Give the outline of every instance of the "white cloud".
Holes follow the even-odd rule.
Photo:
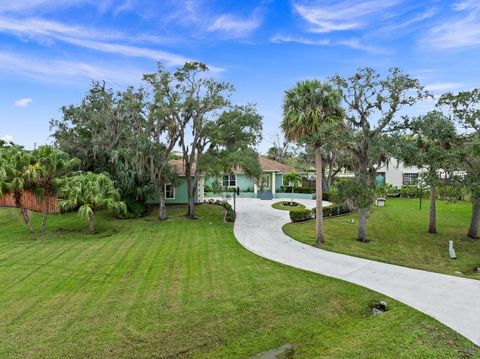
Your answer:
[[[295,43],[299,43],[307,45],[328,45],[330,44],[330,40],[326,39],[311,39],[299,36],[295,36],[275,35],[270,40],[271,42],[276,43],[287,43],[291,42]]]
[[[373,0],[363,1],[347,0],[341,1],[315,2],[295,2],[293,6],[295,10],[310,26],[309,30],[313,32],[324,33],[335,31],[342,31],[363,28],[369,23],[374,20],[378,21],[378,18],[382,12],[398,4],[401,0],[385,0],[381,1]]]
[[[0,31],[12,33],[20,37],[29,37],[36,40],[49,40],[54,39],[82,47],[104,52],[113,53],[124,56],[141,57],[163,62],[168,66],[177,66],[192,60],[183,56],[164,51],[141,47],[111,43],[110,40],[122,40],[126,41],[139,40],[134,36],[129,36],[119,32],[98,30],[75,26],[67,26],[61,23],[48,21],[37,19],[28,19],[20,20],[0,18]]]
[[[254,12],[254,14],[248,18],[242,18],[235,16],[231,14],[224,14],[216,18],[213,22],[207,29],[208,31],[213,32],[221,32],[226,35],[233,37],[245,37],[260,26],[263,23],[258,14],[258,12]]]
[[[374,53],[386,53],[389,52],[385,49],[371,45],[364,44],[361,40],[357,39],[349,39],[336,41],[332,41],[329,39],[313,39],[299,36],[295,36],[275,35],[270,40],[270,42],[275,43],[298,43],[306,45],[327,46],[343,46],[352,48],[357,50],[369,52]]]
[[[4,141],[5,142],[9,143],[14,141],[14,137],[13,136],[6,134],[8,135],[5,135],[1,137],[0,136],[0,140]]]
[[[14,102],[14,106],[19,107],[27,107],[33,100],[30,98],[21,98],[23,99],[19,99]]]
[[[464,87],[464,84],[455,82],[446,82],[442,83],[434,83],[426,85],[425,88],[428,91],[437,92],[435,91],[444,92],[449,91]]]
[[[460,13],[459,16],[455,16],[440,23],[432,27],[426,35],[420,42],[424,45],[439,49],[460,49],[480,46],[480,3],[477,1],[464,1],[453,4],[453,9]]]
[[[9,52],[0,52],[0,70],[9,74],[16,74],[43,81],[67,83],[81,79],[96,80],[104,80],[112,84],[119,85],[123,85],[139,83],[145,70],[143,69],[110,64],[109,65],[95,64],[79,61],[68,61],[59,59],[43,58],[32,58],[32,56],[26,56]]]

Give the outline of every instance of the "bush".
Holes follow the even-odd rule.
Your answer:
[[[314,216],[311,210],[304,208],[298,209],[293,209],[289,211],[290,218],[292,222],[299,222],[309,220],[313,218],[314,218]]]
[[[399,197],[400,195],[400,190],[396,187],[390,184],[386,184],[382,185],[377,185],[375,191],[377,197],[385,197],[383,198],[392,197]]]
[[[400,197],[405,198],[419,198],[420,194],[420,188],[414,185],[403,185],[400,189],[399,191]],[[424,189],[422,190],[423,194],[423,198],[428,198],[429,196],[429,191]]]
[[[139,218],[144,216],[148,214],[148,210],[147,206],[143,203],[139,202],[134,199],[127,199],[126,198],[125,203],[127,207],[127,211],[124,215],[120,215],[117,217],[124,219],[128,219]]]
[[[294,189],[294,193],[299,193],[310,194],[315,193],[315,189],[314,188],[302,187],[295,187]],[[282,186],[281,185],[280,190],[282,193],[291,193],[292,189],[292,187],[290,186]]]
[[[349,213],[351,212],[347,206],[345,205],[331,205],[323,208],[323,217],[329,217],[336,216],[344,214]],[[317,212],[316,211],[316,208],[312,208],[313,213]]]
[[[322,200],[325,201],[332,202],[334,194],[330,192],[323,192],[322,195]],[[316,199],[316,195],[314,192],[313,197],[313,199]]]
[[[213,191],[212,187],[206,184],[204,186],[204,192],[207,193],[213,192]]]
[[[226,201],[222,200],[218,200],[211,199],[203,201],[206,203],[213,204],[221,206],[226,209],[225,221],[230,222],[234,222],[235,218],[235,213],[232,206]]]

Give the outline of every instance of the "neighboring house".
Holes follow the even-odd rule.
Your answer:
[[[377,172],[376,183],[377,185],[386,184],[390,184],[394,186],[399,188],[405,185],[416,185],[419,176],[424,170],[418,167],[412,166],[405,166],[400,160],[392,159],[388,164],[380,168]]]
[[[240,192],[240,197],[269,199],[276,198],[290,198],[292,194],[281,192],[284,182],[284,174],[288,173],[296,169],[292,167],[272,160],[260,155],[259,160],[263,172],[258,183],[252,178],[246,175],[241,168],[232,169],[232,173],[226,174],[219,179],[212,177],[207,178],[203,175],[200,176],[195,193],[195,203],[202,203],[206,196],[216,196],[213,193],[205,191],[205,187],[212,188],[213,181],[221,180],[224,186],[233,190],[238,188]],[[169,161],[175,168],[178,175],[178,180],[176,184],[169,184],[165,186],[166,200],[166,204],[183,204],[188,202],[187,180],[185,176],[185,171],[182,158]],[[312,194],[301,194],[295,193],[294,198],[312,198]],[[158,203],[158,199],[154,196],[146,202],[153,204]],[[195,171],[195,163],[192,169],[193,174]]]
[[[378,169],[375,181],[377,185],[389,184],[399,188],[405,185],[416,185],[419,176],[424,170],[418,167],[412,166],[405,166],[400,160],[392,159],[389,163],[383,166]],[[345,172],[337,175],[338,178],[353,178],[354,174],[350,172]]]

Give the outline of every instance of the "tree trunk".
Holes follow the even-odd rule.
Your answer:
[[[433,234],[437,233],[436,226],[436,187],[433,183],[430,187],[430,204],[429,221],[429,225],[428,232]]]
[[[159,214],[158,219],[162,221],[167,219],[166,207],[165,202],[165,192],[164,187],[161,187],[158,192],[159,200]]]
[[[30,233],[34,233],[34,229],[32,224],[31,221],[29,210],[25,208],[22,206],[20,209],[21,216],[24,222],[27,226],[29,229]]]
[[[479,221],[480,213],[480,203],[474,204],[476,203],[472,204],[472,212],[471,221],[469,229],[467,236],[473,239],[479,239],[478,230]]]
[[[367,238],[366,229],[366,219],[367,221],[368,208],[359,208],[359,224],[358,229],[357,240],[362,242],[366,242]]]
[[[291,199],[291,200],[290,204],[293,205],[294,190],[293,184],[292,186]]]
[[[48,196],[47,195],[45,199],[43,215],[41,225],[41,229],[40,229],[42,233],[45,232],[47,218],[49,213],[49,201],[50,197]]]
[[[91,233],[95,233],[94,218],[94,217],[92,213],[91,212],[88,216],[89,232]]]
[[[196,219],[195,208],[195,194],[196,180],[190,180],[188,186],[188,213],[188,217],[191,219]]]
[[[319,244],[324,243],[323,224],[323,196],[322,189],[323,191],[322,182],[322,151],[319,145],[315,150],[315,155],[316,179],[316,243]]]

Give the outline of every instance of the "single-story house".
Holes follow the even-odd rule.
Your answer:
[[[407,166],[402,162],[393,158],[388,164],[380,168],[377,172],[376,185],[389,184],[399,188],[405,185],[413,185],[417,184],[418,177],[423,171],[421,168],[413,166]]]
[[[202,203],[206,197],[212,196],[217,196],[209,191],[212,187],[214,181],[221,180],[224,186],[233,190],[238,188],[240,193],[240,197],[247,198],[259,198],[263,199],[284,198],[290,198],[291,193],[282,192],[283,186],[289,184],[284,182],[284,175],[296,169],[292,167],[267,158],[264,156],[259,156],[259,161],[263,172],[259,182],[245,174],[241,168],[233,169],[231,174],[225,174],[222,178],[208,177],[201,175],[198,182],[195,195],[195,203]],[[165,186],[166,200],[166,204],[183,204],[188,202],[187,185],[187,181],[185,175],[185,170],[182,159],[170,160],[170,163],[174,166],[179,177],[178,181],[175,185],[169,184]],[[300,198],[311,199],[313,194],[295,193],[293,197]],[[158,203],[158,199],[152,197],[148,202],[151,203]],[[192,172],[196,171],[194,166]],[[300,170],[296,173],[302,173]]]

